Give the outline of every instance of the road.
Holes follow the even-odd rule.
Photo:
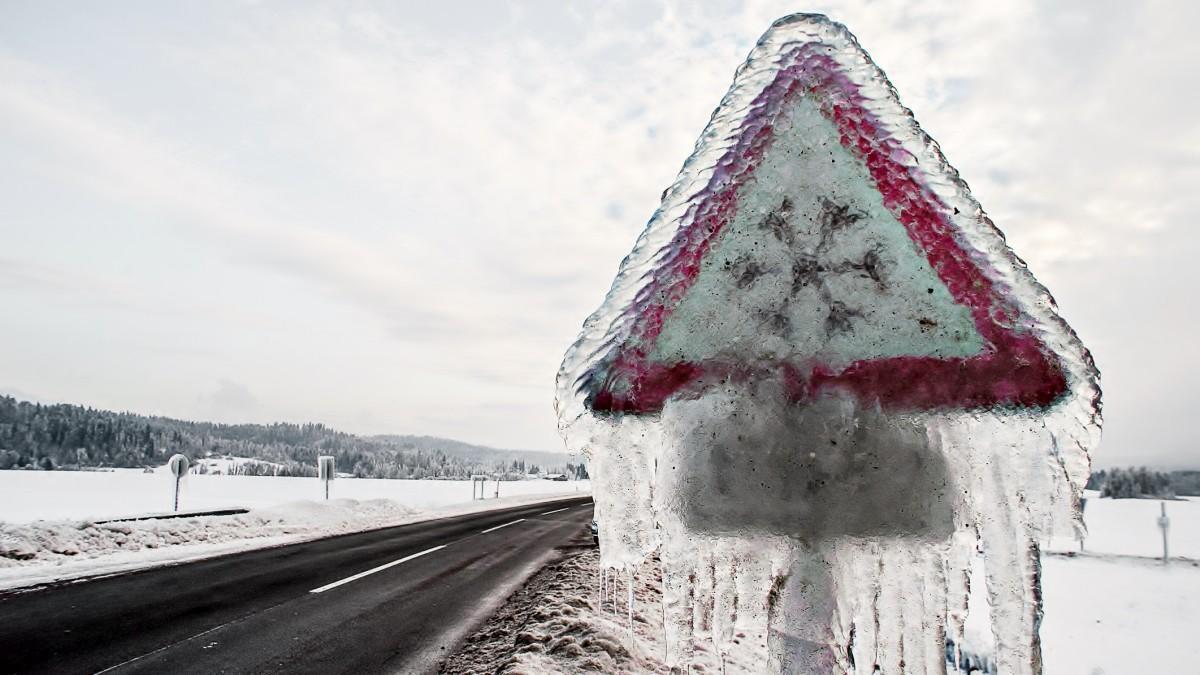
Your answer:
[[[358,533],[30,591],[0,593],[0,673],[416,673],[432,671],[513,590],[561,549],[592,545],[586,526],[593,512],[590,496]]]

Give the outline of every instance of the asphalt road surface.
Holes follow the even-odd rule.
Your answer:
[[[592,545],[586,525],[593,515],[590,496],[419,523],[231,555],[179,565],[20,592],[0,592],[0,673],[418,673],[432,671],[506,596],[561,549]]]

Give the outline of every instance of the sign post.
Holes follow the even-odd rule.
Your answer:
[[[323,485],[324,489],[325,499],[329,500],[329,485],[336,475],[335,460],[334,456],[318,456],[318,476]]]
[[[1170,522],[1165,510],[1165,502],[1160,502],[1160,515],[1157,520],[1158,527],[1160,528],[1162,533],[1163,554],[1162,558],[1165,565],[1169,560],[1168,537],[1168,533]]]
[[[170,459],[168,463],[169,469],[175,480],[173,510],[177,512],[179,509],[179,497],[181,481],[187,473],[189,468],[189,460],[184,454],[175,454]]]
[[[1087,498],[1080,498],[1080,518],[1082,526],[1077,528],[1077,537],[1081,553],[1083,553],[1085,549],[1086,527],[1084,516],[1086,508]]]

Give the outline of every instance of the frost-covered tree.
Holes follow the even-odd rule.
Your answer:
[[[526,460],[510,456],[522,451],[502,451],[431,437],[401,436],[360,437],[314,423],[237,424],[233,425],[186,421],[98,410],[70,405],[43,405],[0,396],[0,468],[75,469],[83,467],[143,467],[164,463],[163,451],[186,454],[192,461],[209,456],[235,456],[263,461],[242,463],[230,472],[248,475],[315,476],[317,455],[334,455],[337,470],[362,477],[465,479],[477,473],[509,479],[524,477]],[[560,472],[563,465],[542,464],[545,471]],[[549,453],[528,453],[541,457]]]

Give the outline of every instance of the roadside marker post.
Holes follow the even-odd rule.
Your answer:
[[[485,475],[476,474],[471,476],[472,486],[472,500],[480,499],[481,500],[485,498],[485,489],[487,478]],[[476,487],[478,484],[478,497],[476,497]]]
[[[1086,529],[1086,522],[1084,518],[1086,509],[1087,499],[1086,497],[1080,499],[1080,522],[1081,526],[1078,527],[1076,535],[1079,545],[1080,553],[1083,553],[1085,549]]]
[[[323,485],[324,489],[325,499],[329,500],[329,485],[336,475],[335,458],[332,456],[318,456],[318,476]]]
[[[169,469],[175,480],[173,510],[177,512],[179,509],[179,497],[181,481],[188,472],[190,463],[187,457],[182,454],[175,454],[170,459],[168,463]]]
[[[1168,533],[1170,522],[1165,510],[1165,502],[1160,502],[1160,515],[1157,520],[1157,524],[1162,533],[1163,553],[1162,558],[1165,565],[1169,560],[1168,537]]]

